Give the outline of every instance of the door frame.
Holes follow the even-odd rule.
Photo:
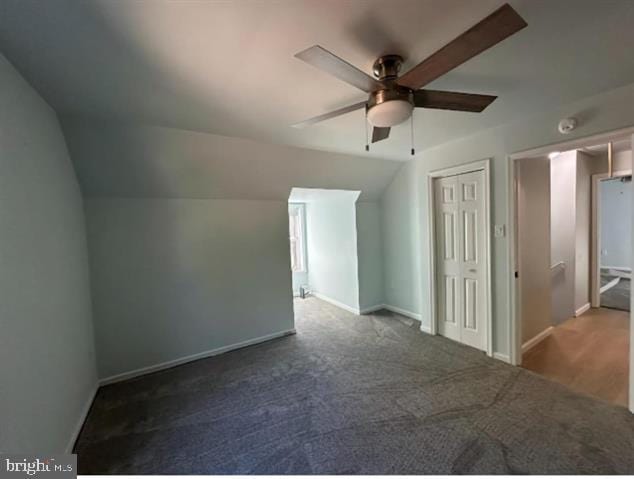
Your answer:
[[[612,177],[605,173],[596,174],[592,175],[591,208],[592,213],[591,220],[591,307],[595,308],[600,307],[600,251],[601,247],[600,224],[600,199],[599,192],[600,182],[606,179],[613,178],[619,178],[632,175],[632,169],[628,170],[614,171]]]
[[[508,226],[507,259],[508,263],[507,280],[508,314],[510,318],[509,333],[509,362],[516,366],[521,364],[521,315],[519,311],[519,296],[517,288],[518,282],[515,276],[515,261],[517,252],[515,251],[516,223],[515,213],[516,207],[515,160],[545,155],[553,151],[566,151],[574,149],[578,149],[629,137],[631,140],[634,135],[634,127],[628,127],[619,129],[525,150],[510,154],[506,156],[507,178],[507,222]],[[630,375],[629,379],[630,385],[629,410],[634,413],[634,328],[630,328]],[[631,323],[634,319],[634,311],[630,311],[630,317]],[[631,297],[634,303],[634,293]],[[634,292],[634,283],[632,288]]]
[[[491,158],[431,171],[427,175],[428,207],[428,239],[430,264],[428,276],[429,280],[431,317],[430,322],[430,332],[433,336],[438,334],[436,272],[437,268],[436,261],[436,235],[434,218],[435,214],[435,196],[433,190],[433,181],[439,178],[455,176],[460,174],[480,171],[484,171],[484,200],[485,222],[485,249],[486,253],[485,270],[486,296],[486,316],[485,320],[486,334],[486,355],[493,357],[492,297],[491,292],[491,230],[490,175],[490,168]]]

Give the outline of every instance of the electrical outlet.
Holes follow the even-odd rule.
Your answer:
[[[501,238],[505,236],[505,225],[501,224],[503,225],[495,225],[494,228],[494,237],[499,238]]]

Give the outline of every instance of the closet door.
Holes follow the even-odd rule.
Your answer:
[[[486,253],[485,236],[486,232],[484,190],[484,171],[476,171],[458,176],[460,223],[459,231],[461,298],[461,342],[482,350],[486,350],[486,325],[487,309],[486,286]]]
[[[486,324],[487,310],[486,287],[486,269],[487,265],[485,236],[486,232],[484,186],[484,171],[477,171],[454,176],[434,179],[436,254],[436,276],[438,333],[444,336],[482,350],[486,350]]]
[[[459,249],[459,212],[458,189],[458,176],[439,178],[434,180],[435,208],[436,260],[437,321],[439,334],[460,342],[460,307],[459,300],[461,292]]]

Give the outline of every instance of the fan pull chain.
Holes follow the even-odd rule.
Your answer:
[[[413,156],[415,155],[414,140],[414,112],[412,112],[412,114],[410,118],[411,119],[410,123],[411,129],[411,155]]]
[[[368,124],[367,114],[368,112],[368,107],[366,103],[365,110],[365,132],[366,140],[365,151],[368,152],[369,152],[369,143]]]

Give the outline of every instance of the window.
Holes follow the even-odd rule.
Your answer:
[[[305,227],[304,222],[304,204],[289,204],[289,233],[290,243],[291,263],[292,273],[305,272],[306,270],[304,235],[304,231]]]

